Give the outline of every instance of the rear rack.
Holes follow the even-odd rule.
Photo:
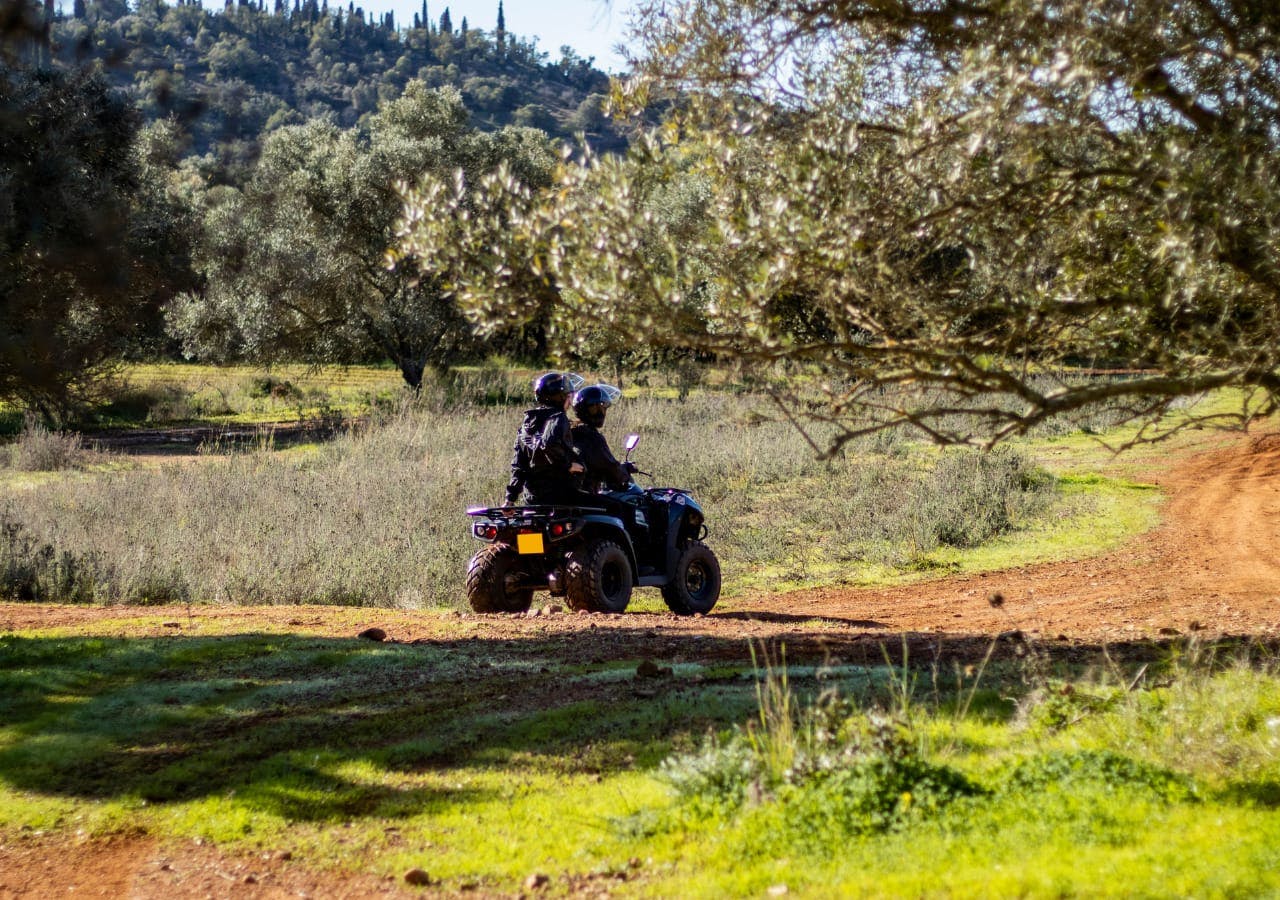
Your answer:
[[[562,517],[578,512],[601,513],[608,511],[602,507],[574,506],[553,506],[541,505],[539,506],[492,507],[476,507],[467,509],[466,514],[475,517],[481,517],[506,521],[525,519],[533,517]]]

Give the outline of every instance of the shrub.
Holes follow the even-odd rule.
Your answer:
[[[1066,750],[1050,752],[1017,762],[1005,770],[999,781],[998,792],[1004,794],[1021,794],[1042,792],[1050,787],[1068,791],[1081,785],[1091,784],[1113,789],[1135,790],[1165,801],[1184,801],[1195,794],[1194,782],[1190,778],[1166,768],[1141,761],[1111,750]]]
[[[792,714],[793,699],[783,677],[769,673],[760,694],[760,726],[737,730],[724,740],[709,735],[697,752],[671,757],[660,766],[659,775],[672,787],[682,805],[695,815],[731,815],[749,802],[779,805],[782,819],[793,838],[804,841],[806,835],[821,835],[821,840],[887,831],[936,814],[956,799],[981,793],[981,788],[959,772],[924,758],[920,741],[903,719],[876,712],[864,712],[832,691],[810,706]]]
[[[270,375],[252,376],[247,392],[248,396],[256,399],[271,398],[289,400],[294,400],[303,398],[303,392],[289,380]]]
[[[175,597],[201,602],[276,603],[312,602],[394,606],[461,605],[466,559],[479,548],[466,531],[465,507],[498,502],[509,474],[510,448],[529,389],[526,376],[482,368],[430,383],[419,400],[376,411],[369,424],[341,432],[309,453],[273,454],[267,441],[254,452],[225,446],[193,466],[148,467],[39,484],[10,496],[10,516],[37,540],[66,550],[78,559],[109,560],[96,588],[100,599]],[[958,454],[941,476],[931,474],[918,450],[886,457],[873,453],[871,439],[855,454],[827,462],[815,460],[806,439],[788,423],[761,418],[750,397],[729,397],[704,391],[685,402],[650,398],[621,400],[610,412],[607,429],[616,449],[630,430],[645,435],[636,458],[658,483],[690,488],[708,507],[712,541],[725,566],[727,594],[750,579],[782,580],[804,575],[810,558],[838,566],[853,561],[900,563],[937,545],[934,523],[942,519],[970,540],[1015,526],[1047,502],[1049,486],[1021,456]],[[935,494],[967,479],[976,483],[961,500],[947,501]]]
[[[1025,456],[1015,451],[1003,449],[990,453],[963,451],[943,454],[929,479],[922,485],[925,495],[913,505],[913,514],[927,535],[926,543],[961,548],[976,547],[996,536],[1011,530],[1017,522],[1035,513],[1045,505],[1053,485],[1051,478],[1033,466]]]
[[[36,423],[29,422],[23,432],[9,449],[9,466],[19,471],[40,472],[56,471],[73,468],[83,463],[88,455],[79,434],[51,431]]]
[[[55,601],[88,602],[95,598],[101,561],[94,555],[83,558],[64,550],[60,551],[51,544],[37,541],[18,523],[5,516],[0,519],[0,597],[21,602],[46,602]]]

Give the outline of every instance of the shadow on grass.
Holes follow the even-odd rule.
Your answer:
[[[695,635],[656,635],[645,628],[611,627],[592,641],[562,633],[537,633],[518,640],[477,637],[403,644],[255,633],[206,638],[179,636],[132,638],[0,636],[0,781],[18,790],[79,798],[177,801],[234,792],[240,803],[296,821],[335,821],[365,815],[395,818],[476,801],[482,793],[460,787],[397,786],[395,775],[467,765],[498,766],[534,756],[541,767],[572,773],[609,772],[623,767],[656,765],[679,735],[695,741],[710,728],[723,728],[752,716],[755,690],[747,641]],[[786,638],[788,664],[831,661],[882,671],[887,659],[920,667],[978,660],[993,651],[991,639],[936,635],[798,635]],[[644,677],[628,663],[644,659],[700,662],[706,675]],[[1044,646],[1044,659],[1069,666],[1102,657],[1101,646]],[[1168,642],[1105,647],[1110,659],[1160,659],[1172,652]],[[992,659],[1018,666],[1028,647],[1018,635],[997,640]]]
[[[154,801],[178,800],[235,791],[255,806],[294,820],[328,821],[366,814],[393,816],[441,803],[467,802],[475,798],[461,791],[402,790],[339,774],[350,764],[376,760],[379,747],[419,737],[456,702],[445,690],[421,691],[421,667],[433,654],[416,648],[378,646],[362,641],[250,634],[224,638],[0,638],[0,735],[0,779],[18,789],[96,799],[131,797]]]

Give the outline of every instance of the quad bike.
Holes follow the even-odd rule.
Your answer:
[[[533,506],[467,509],[473,535],[488,544],[469,561],[466,590],[471,607],[478,612],[523,612],[530,608],[534,591],[547,590],[554,596],[563,596],[572,609],[621,614],[629,603],[633,587],[658,587],[669,609],[684,616],[711,611],[719,597],[722,573],[716,556],[703,541],[708,532],[702,509],[687,490],[672,488],[641,488],[632,482],[625,490],[600,493],[600,506]],[[626,441],[627,460],[640,439],[634,433]]]

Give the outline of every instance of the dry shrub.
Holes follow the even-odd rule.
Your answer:
[[[89,455],[80,434],[52,431],[37,423],[29,421],[17,440],[8,449],[8,466],[18,471],[37,472],[47,472],[75,468],[83,463]]]

